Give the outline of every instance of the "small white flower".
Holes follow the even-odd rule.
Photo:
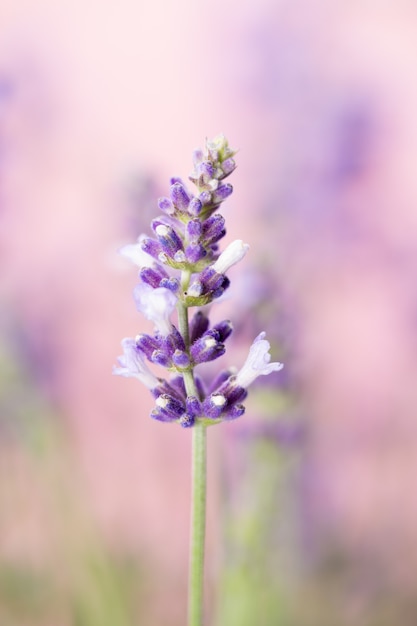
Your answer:
[[[249,249],[249,245],[242,242],[242,240],[235,240],[227,246],[225,250],[221,254],[212,267],[217,273],[221,274],[225,274],[228,269],[240,261],[246,254]]]
[[[246,388],[260,375],[267,375],[274,371],[278,371],[283,368],[283,364],[278,362],[270,362],[271,356],[269,352],[270,348],[270,344],[265,338],[265,332],[261,332],[256,338],[250,348],[248,356],[243,366],[236,376],[236,383],[240,386]]]
[[[141,381],[144,385],[150,389],[154,389],[160,382],[156,376],[149,370],[146,364],[144,355],[136,346],[135,340],[131,338],[124,338],[122,341],[122,345],[124,354],[118,358],[119,367],[115,366],[113,369],[113,374],[128,377],[134,377]]]
[[[128,244],[119,249],[119,254],[127,258],[136,265],[141,268],[144,267],[151,267],[155,265],[155,261],[153,257],[147,253],[142,249],[142,241],[147,237],[142,233],[135,244]]]
[[[155,289],[145,283],[141,283],[134,288],[134,297],[137,309],[149,320],[153,322],[161,335],[166,336],[172,332],[172,325],[169,319],[177,303],[177,298],[172,291],[163,287],[159,287]]]

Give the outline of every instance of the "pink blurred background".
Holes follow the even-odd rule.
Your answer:
[[[284,1],[176,2],[2,1],[0,8],[0,213],[1,391],[0,560],[4,563],[71,563],[72,545],[103,538],[104,543],[141,560],[146,624],[183,624],[186,593],[190,433],[150,421],[151,399],[136,382],[111,376],[121,339],[149,328],[136,312],[131,294],[136,278],[135,270],[117,255],[117,249],[145,232],[172,175],[188,176],[192,150],[221,131],[238,150],[233,197],[226,202],[227,241],[240,237],[251,243],[250,255],[230,274],[239,286],[253,268],[269,273],[271,294],[283,288],[298,326],[292,347],[297,403],[306,419],[307,434],[293,486],[297,507],[299,569],[304,573],[335,553],[352,565],[359,594],[342,593],[339,606],[348,607],[340,624],[392,624],[396,621],[371,621],[361,613],[366,594],[389,589],[394,608],[406,598],[402,623],[411,623],[408,598],[414,602],[417,565],[417,351],[417,128],[416,107],[417,9],[412,2]],[[215,595],[221,535],[221,454],[233,454],[232,424],[210,431],[208,554],[209,594]],[[38,417],[43,443],[34,445],[14,426],[13,415],[24,413],[24,429],[29,428],[34,396],[49,419]],[[64,610],[55,607],[40,624],[72,624]],[[247,347],[236,341],[229,356],[242,361]],[[245,282],[236,296],[244,301],[252,296]],[[36,624],[27,616],[14,623]]]

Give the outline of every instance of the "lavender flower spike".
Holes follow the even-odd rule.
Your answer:
[[[131,338],[124,338],[122,341],[122,345],[124,354],[118,358],[119,367],[113,367],[113,374],[128,377],[132,377],[136,378],[149,389],[155,389],[161,382],[148,368],[145,362],[145,356],[136,345],[136,341]]]
[[[243,259],[249,249],[249,245],[242,242],[242,240],[235,240],[227,246],[227,248],[222,252],[217,260],[212,267],[217,273],[221,274],[225,274],[228,270],[231,267]]]
[[[280,371],[283,367],[283,363],[275,362],[270,363],[271,356],[269,352],[270,348],[270,344],[265,338],[266,332],[261,332],[255,339],[250,348],[248,356],[243,366],[236,376],[235,382],[237,385],[246,389],[251,384],[255,381],[258,376],[263,375],[267,375],[274,371]]]
[[[169,318],[176,306],[177,298],[171,290],[163,287],[153,288],[149,285],[145,283],[139,283],[134,290],[134,297],[137,309],[149,320],[153,322],[161,335],[165,337],[171,333],[172,329],[172,325]]]

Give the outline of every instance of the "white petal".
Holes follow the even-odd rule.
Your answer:
[[[276,362],[270,363],[271,356],[269,352],[270,348],[270,344],[265,338],[265,332],[261,332],[256,338],[250,348],[248,356],[243,366],[236,376],[236,383],[240,386],[246,388],[260,375],[267,375],[275,371],[282,370],[283,364]]]
[[[144,385],[150,389],[155,388],[159,383],[158,379],[149,369],[145,361],[145,356],[136,347],[135,340],[131,338],[124,338],[122,341],[123,355],[118,358],[119,367],[113,367],[113,374],[128,377],[134,377],[141,381]]]
[[[119,249],[119,254],[127,258],[132,262],[139,267],[151,267],[156,263],[152,256],[147,253],[143,250],[141,245],[143,240],[146,236],[142,234],[140,236],[135,244],[128,244]]]
[[[141,283],[134,288],[134,297],[137,308],[146,318],[154,323],[157,329],[162,335],[167,336],[172,330],[172,326],[169,318],[173,311],[177,303],[177,297],[168,289],[161,287],[154,289],[145,283]]]
[[[242,240],[235,240],[227,246],[227,247],[221,254],[217,260],[212,266],[214,270],[220,274],[225,274],[228,269],[240,261],[246,254],[249,249],[249,245],[242,242]]]

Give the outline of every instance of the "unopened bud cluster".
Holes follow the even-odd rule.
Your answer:
[[[134,339],[127,338],[122,341],[123,352],[113,373],[137,378],[149,388],[156,400],[151,417],[161,421],[178,423],[185,427],[193,426],[198,419],[208,424],[237,418],[245,411],[242,401],[246,398],[248,385],[259,376],[281,369],[281,363],[270,363],[269,344],[261,332],[252,345],[247,360],[240,372],[222,371],[209,385],[193,371],[198,365],[215,360],[225,354],[225,340],[232,334],[232,324],[228,319],[212,326],[204,308],[198,310],[188,323],[188,311],[189,307],[203,307],[221,296],[231,284],[226,271],[244,257],[249,247],[240,240],[233,241],[223,252],[219,253],[219,242],[226,234],[224,217],[218,212],[221,204],[233,191],[232,185],[223,181],[235,170],[234,152],[229,146],[225,137],[221,135],[207,142],[205,151],[197,150],[193,154],[194,169],[189,178],[196,187],[196,193],[192,194],[180,178],[172,178],[168,197],[159,198],[158,205],[163,214],[151,222],[153,237],[141,235],[136,244],[125,246],[120,252],[140,267],[139,275],[140,281],[133,293],[138,310],[156,326],[153,335],[141,334]],[[147,366],[147,361],[161,366],[171,373],[171,379],[157,378]],[[178,326],[172,324],[171,317],[175,308],[178,313]]]

